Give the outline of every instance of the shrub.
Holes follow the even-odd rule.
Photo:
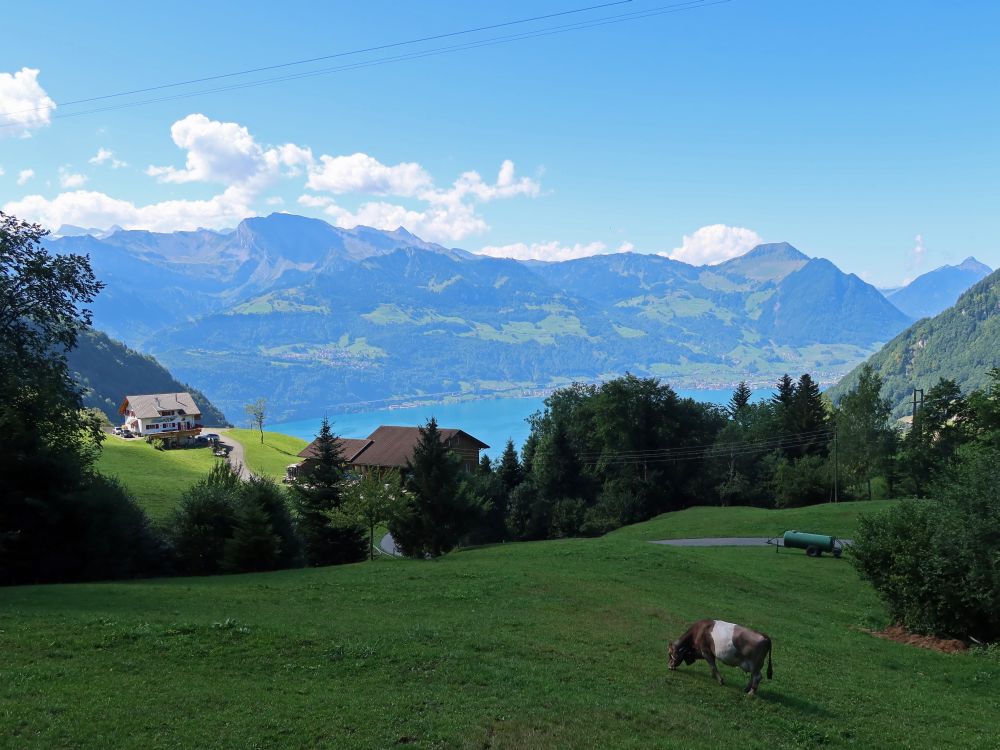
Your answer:
[[[999,450],[969,447],[960,451],[955,468],[932,487],[933,501],[910,501],[861,519],[850,555],[861,576],[872,583],[894,619],[913,632],[990,641],[1000,638],[1000,456]]]
[[[825,501],[828,495],[829,473],[826,459],[818,455],[807,455],[795,460],[784,458],[779,460],[775,469],[773,481],[775,496],[775,506],[781,508],[812,504]]]

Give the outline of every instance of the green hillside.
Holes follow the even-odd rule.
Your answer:
[[[96,467],[100,472],[119,478],[154,519],[163,517],[173,509],[186,489],[204,477],[217,460],[208,447],[203,447],[160,451],[140,440],[125,440],[110,435],[102,444],[101,454]],[[279,481],[284,477],[286,466],[299,460],[295,455],[308,443],[297,438],[265,431],[264,444],[260,444],[260,435],[257,431],[233,429],[226,434],[244,445],[247,468],[255,473],[268,475]]]
[[[117,410],[124,396],[132,394],[190,392],[202,410],[204,422],[207,426],[221,426],[229,423],[224,414],[200,391],[179,381],[152,356],[140,353],[98,331],[88,330],[80,338],[77,346],[68,357],[70,370],[85,389],[84,406],[99,408],[116,424],[122,422]]]
[[[0,631],[5,659],[0,667],[0,715],[9,745],[21,748],[312,747],[373,748],[607,748],[990,747],[1000,731],[997,662],[970,654],[946,655],[875,638],[863,631],[881,618],[878,600],[844,560],[775,553],[769,548],[680,549],[614,535],[600,539],[501,545],[453,554],[434,562],[387,560],[350,566],[224,577],[12,588],[0,600]],[[765,681],[757,698],[744,697],[742,672],[722,666],[727,685],[715,685],[704,662],[668,672],[666,646],[690,621],[709,616],[757,626],[774,640],[774,681]],[[678,532],[689,532],[683,512],[671,522]],[[713,509],[721,529],[733,509]]]
[[[208,447],[158,451],[141,439],[127,440],[110,436],[104,440],[96,467],[101,473],[119,478],[140,504],[153,519],[162,518],[174,508],[185,490],[206,475],[217,460]]]
[[[907,406],[914,387],[928,389],[942,377],[955,380],[965,392],[985,386],[989,368],[1000,366],[1000,271],[996,271],[977,283],[959,297],[955,305],[934,317],[918,321],[894,339],[868,360],[885,381],[884,391],[895,408],[897,416],[909,412]],[[828,392],[835,401],[856,384],[860,365]]]

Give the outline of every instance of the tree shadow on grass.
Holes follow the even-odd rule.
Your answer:
[[[778,693],[765,692],[761,690],[757,693],[756,697],[760,700],[778,704],[802,714],[817,718],[835,718],[834,714],[822,706],[793,695]]]

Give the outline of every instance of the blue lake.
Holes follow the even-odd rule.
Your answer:
[[[491,446],[485,453],[493,457],[499,456],[509,437],[519,449],[528,436],[530,429],[526,420],[531,414],[544,408],[544,397],[482,400],[330,415],[331,424],[336,434],[344,437],[365,438],[380,425],[416,426],[424,424],[433,416],[441,427],[462,429]],[[321,415],[315,418],[268,425],[266,429],[311,441],[319,431],[322,419]],[[678,396],[724,405],[732,395],[732,390],[678,390]],[[770,397],[771,390],[758,390],[752,395],[755,401]]]

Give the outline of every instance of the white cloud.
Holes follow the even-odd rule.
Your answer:
[[[4,167],[0,166],[0,176],[3,176],[5,173]]]
[[[308,189],[339,194],[355,192],[379,195],[412,196],[432,185],[431,177],[418,163],[406,162],[389,167],[363,152],[346,156],[321,155],[320,164],[309,169]]]
[[[357,153],[350,156],[336,157],[320,156],[320,165],[311,168],[307,188],[336,194],[359,192],[414,199],[424,205],[410,207],[383,201],[365,202],[355,212],[346,209],[327,196],[302,195],[298,200],[301,205],[324,209],[337,225],[348,228],[359,225],[390,230],[402,226],[428,240],[440,242],[456,241],[489,230],[489,225],[476,211],[475,204],[522,195],[533,197],[540,194],[540,185],[528,177],[516,178],[514,163],[509,160],[503,161],[494,184],[486,183],[476,171],[462,173],[447,190],[435,187],[429,174],[421,165],[411,162],[388,166],[367,154]]]
[[[563,245],[556,241],[529,244],[517,243],[501,246],[487,246],[479,250],[478,254],[494,257],[509,258],[520,260],[563,261],[601,254],[607,251],[606,245],[601,242],[592,242],[587,244]],[[630,246],[629,242],[621,247]],[[619,251],[628,252],[620,247]]]
[[[910,250],[908,258],[908,265],[912,268],[916,268],[922,266],[926,259],[926,255],[927,251],[922,234],[917,234],[914,239],[914,247]]]
[[[280,206],[284,205],[284,199],[280,196],[272,196],[265,199],[265,204],[269,206]]]
[[[30,136],[31,131],[50,124],[52,113],[57,106],[38,83],[39,70],[25,67],[15,73],[0,73],[0,136]]]
[[[127,162],[122,161],[114,157],[114,152],[103,147],[100,147],[96,155],[88,160],[91,165],[101,165],[107,162],[112,169],[118,169],[127,166]]]
[[[703,226],[690,235],[684,235],[681,247],[675,248],[669,253],[663,252],[658,254],[694,265],[714,265],[743,254],[762,242],[762,238],[754,231],[741,227],[732,227],[721,224]]]
[[[476,214],[473,206],[463,203],[452,206],[430,206],[422,210],[410,209],[400,205],[383,202],[365,202],[354,213],[332,202],[327,202],[324,212],[333,218],[337,226],[351,228],[361,225],[390,231],[401,226],[428,241],[441,242],[457,241],[467,236],[484,232],[489,228],[484,219]]]
[[[3,212],[36,222],[50,228],[56,228],[64,224],[104,228],[116,224],[128,229],[144,229],[167,232],[179,230],[192,230],[200,227],[221,228],[232,226],[247,217],[257,215],[250,204],[255,194],[237,187],[232,187],[208,200],[171,200],[140,206],[99,192],[79,190],[62,193],[50,200],[40,195],[29,195],[19,200],[7,202],[3,207]]]
[[[88,181],[88,177],[82,174],[70,172],[67,166],[59,167],[59,182],[61,187],[71,189],[81,187]]]
[[[311,150],[291,144],[265,149],[257,143],[246,127],[233,122],[223,122],[211,120],[203,114],[195,113],[175,122],[171,128],[171,136],[176,145],[187,152],[185,168],[179,169],[172,166],[149,166],[145,172],[164,183],[210,182],[231,185],[257,183],[262,187],[274,181],[281,173],[281,166],[289,168],[288,174],[298,174],[302,166],[312,163]]]
[[[34,175],[34,170],[30,169],[24,169],[19,172],[17,180],[17,184],[21,186],[28,182]]]

